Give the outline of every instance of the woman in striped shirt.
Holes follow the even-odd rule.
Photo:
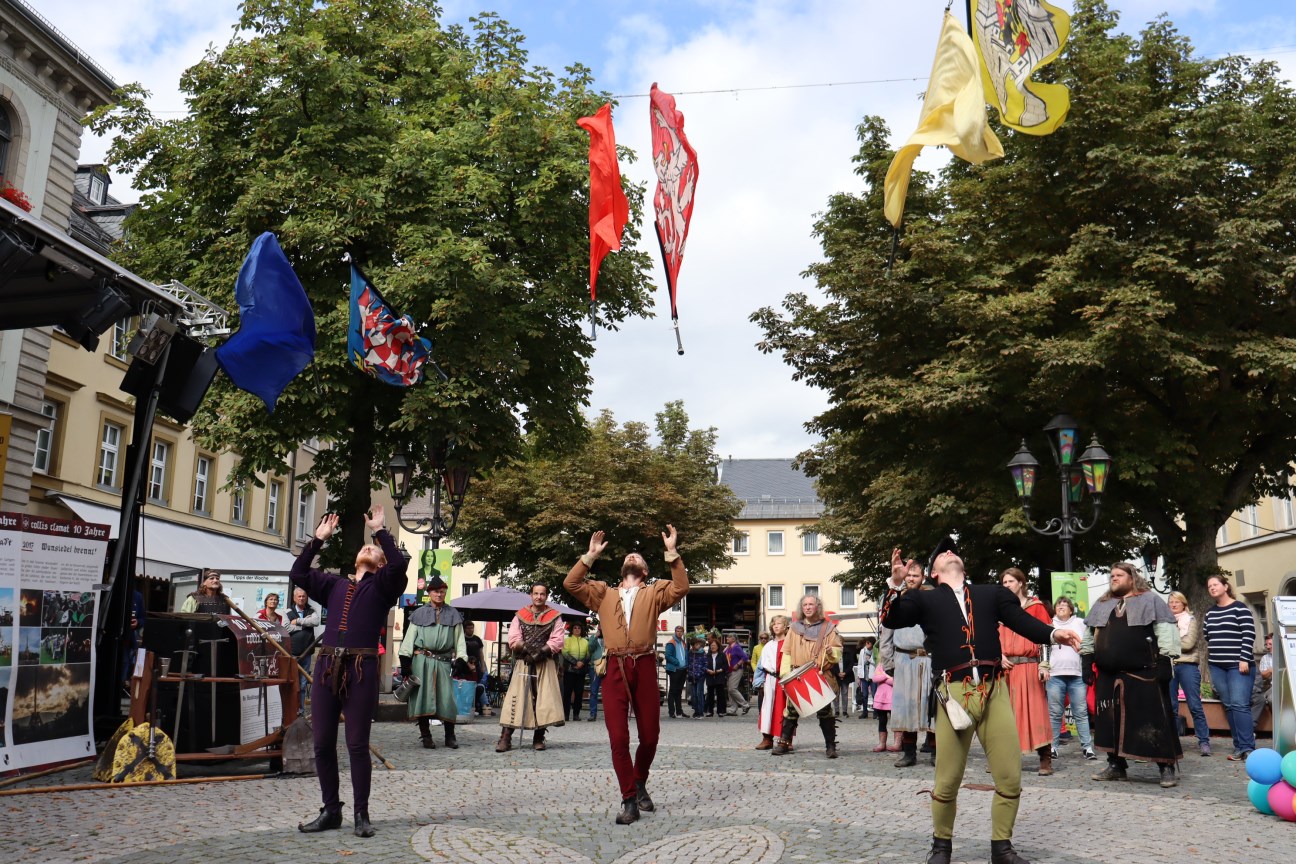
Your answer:
[[[1212,685],[1224,706],[1232,734],[1234,751],[1228,760],[1241,761],[1255,749],[1254,730],[1250,709],[1250,701],[1255,671],[1252,666],[1256,628],[1254,616],[1246,605],[1236,599],[1227,577],[1213,575],[1207,582],[1207,592],[1215,602],[1204,615],[1204,631],[1208,644],[1208,655]]]

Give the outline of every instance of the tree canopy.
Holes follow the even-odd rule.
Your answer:
[[[1042,73],[1071,87],[1071,112],[1057,133],[1038,138],[998,128],[1008,155],[977,168],[954,160],[937,177],[915,175],[895,270],[886,272],[892,234],[882,215],[882,180],[892,155],[882,121],[865,118],[856,164],[868,191],[834,196],[816,227],[826,258],[807,270],[827,296],[823,303],[790,293],[781,312],[766,307],[752,316],[764,329],[763,351],[780,352],[800,377],[830,393],[830,407],[811,424],[824,440],[801,457],[829,507],[820,529],[853,561],[852,581],[875,589],[892,545],[924,553],[945,530],[957,527],[979,573],[1017,562],[1061,569],[1058,542],[1029,533],[1004,466],[1025,435],[1042,464],[1035,511],[1057,516],[1057,489],[1039,430],[1053,414],[1065,410],[1098,435],[1116,463],[1098,528],[1077,541],[1077,563],[1101,566],[1126,557],[1149,535],[1158,543],[1170,573],[1193,594],[1217,568],[1215,533],[1231,513],[1265,493],[1289,494],[1287,473],[1296,453],[1296,96],[1272,64],[1238,57],[1203,60],[1164,17],[1148,25],[1137,38],[1114,33],[1117,16],[1098,0],[1078,0],[1069,43],[1061,59]]]
[[[276,232],[314,307],[319,335],[316,360],[285,392],[271,416],[256,398],[219,380],[193,424],[204,444],[241,452],[240,476],[283,468],[287,454],[300,442],[315,438],[328,445],[307,479],[326,488],[344,515],[362,512],[392,453],[452,441],[452,460],[480,471],[519,451],[524,433],[533,447],[569,441],[585,428],[580,406],[589,400],[592,345],[583,332],[588,300],[588,136],[575,122],[608,99],[592,89],[590,70],[573,64],[562,78],[530,65],[521,34],[491,13],[472,19],[472,27],[442,26],[434,0],[244,0],[236,36],[186,71],[181,82],[190,110],[176,120],[154,117],[139,87],[126,88],[118,105],[92,118],[95,130],[117,132],[110,159],[135,174],[144,195],[127,225],[126,263],[146,277],[182,282],[232,309],[234,278],[251,241],[265,230]],[[434,344],[434,358],[449,377],[402,389],[376,382],[347,363],[345,344],[349,276],[343,255],[350,252],[398,313],[410,315]],[[649,258],[640,250],[633,217],[621,253],[605,260],[599,280],[599,323],[610,330],[630,316],[650,314]],[[347,548],[360,541],[360,519],[344,520]],[[633,212],[642,208],[643,188],[630,188]],[[420,472],[415,491],[429,479]]]
[[[733,563],[729,551],[740,503],[729,488],[716,482],[715,429],[690,430],[682,402],[671,402],[655,418],[656,443],[651,443],[649,427],[642,422],[617,423],[610,411],[603,411],[590,425],[578,448],[557,456],[534,450],[472,486],[454,540],[466,559],[484,563],[484,574],[519,587],[542,581],[556,591],[578,557],[587,551],[591,533],[605,530],[609,546],[594,567],[593,577],[618,584],[623,556],[635,550],[644,555],[655,575],[663,575],[661,534],[670,523],[678,530],[678,547],[693,581],[704,580]]]

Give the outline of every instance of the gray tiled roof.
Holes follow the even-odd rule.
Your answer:
[[[729,486],[745,506],[737,519],[815,518],[822,514],[824,507],[815,490],[811,479],[794,467],[792,459],[725,459],[718,465],[719,481]]]

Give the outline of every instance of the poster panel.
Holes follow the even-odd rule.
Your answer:
[[[1082,619],[1086,616],[1091,604],[1089,580],[1089,574],[1085,572],[1052,572],[1052,594],[1051,599],[1054,605],[1060,597],[1067,596],[1075,605],[1077,617]]]
[[[430,579],[433,574],[439,574],[441,578],[447,585],[447,600],[458,596],[453,589],[452,576],[452,569],[454,549],[437,549],[425,550],[421,553],[418,571],[418,576],[424,580]],[[417,598],[418,605],[422,605],[427,602],[427,589],[420,587]]]
[[[0,696],[4,704],[3,752],[0,762],[4,769],[26,768],[94,755],[92,722],[95,651],[94,634],[97,625],[98,597],[92,587],[101,580],[109,535],[109,526],[55,518],[0,512],[0,631],[10,648],[8,667],[0,656]],[[4,610],[10,609],[6,628]]]

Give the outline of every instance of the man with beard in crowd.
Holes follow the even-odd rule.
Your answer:
[[[1151,760],[1159,766],[1162,788],[1178,786],[1175,765],[1183,753],[1170,707],[1168,685],[1172,677],[1173,658],[1180,656],[1181,644],[1177,623],[1166,602],[1154,592],[1132,563],[1119,563],[1111,567],[1109,590],[1094,604],[1085,621],[1088,628],[1081,650],[1082,672],[1087,683],[1093,686],[1093,666],[1096,661],[1098,673],[1091,727],[1096,748],[1108,752],[1108,766],[1092,778],[1099,781],[1127,780],[1128,758]]]
[[[880,652],[883,666],[893,678],[892,708],[888,726],[891,731],[902,733],[901,743],[902,755],[895,763],[895,767],[908,767],[916,765],[918,732],[926,732],[931,765],[935,765],[934,736],[929,714],[931,690],[931,660],[926,650],[926,637],[920,624],[896,630],[885,627],[880,628]],[[905,566],[904,591],[932,590],[926,583],[922,565],[912,560]]]

